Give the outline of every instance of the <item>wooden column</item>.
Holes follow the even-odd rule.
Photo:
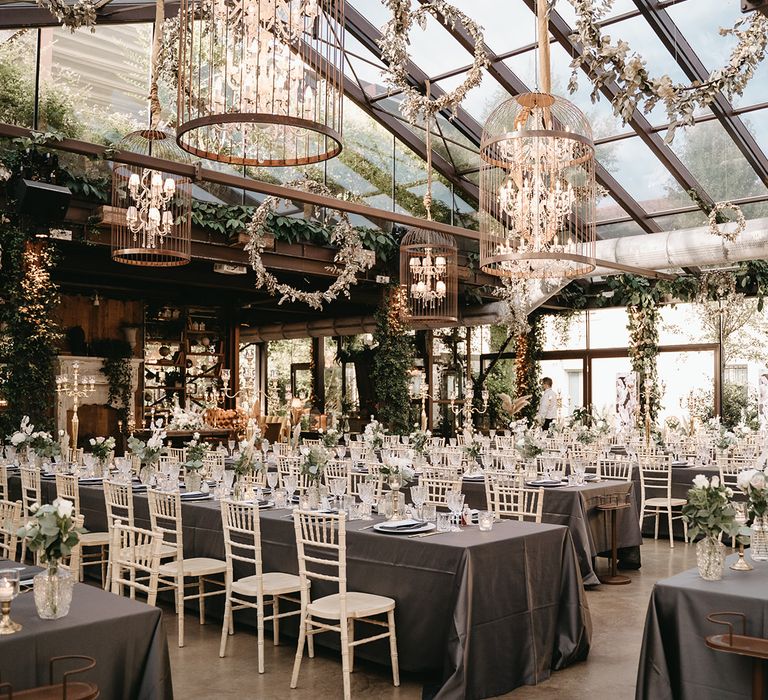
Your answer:
[[[325,337],[316,337],[312,339],[312,346],[311,350],[312,354],[313,407],[321,413],[325,413],[325,400],[324,373],[325,365],[324,363]]]

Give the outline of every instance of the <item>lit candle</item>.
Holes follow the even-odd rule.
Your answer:
[[[0,602],[9,602],[13,599],[14,595],[14,586],[8,579],[4,578],[0,580]]]

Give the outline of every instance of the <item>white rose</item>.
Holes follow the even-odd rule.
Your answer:
[[[739,489],[743,491],[747,491],[751,483],[751,477],[756,473],[755,469],[741,471],[737,476],[737,485]]]
[[[750,480],[750,484],[753,488],[763,490],[766,486],[766,477],[764,473],[756,471]]]
[[[693,483],[694,488],[707,488],[709,485],[709,481],[706,476],[700,474],[695,476],[692,483]]]
[[[70,501],[66,499],[56,499],[53,504],[56,509],[57,514],[62,518],[71,517],[73,512],[74,504]]]
[[[96,444],[96,443],[95,439],[91,438],[89,441],[89,442],[91,446],[95,446]]]
[[[40,504],[36,503],[33,503],[30,507],[30,512],[34,514],[40,508]]]
[[[730,499],[731,498],[733,497],[733,491],[730,487],[726,487],[725,492],[726,497]]]
[[[713,476],[711,479],[711,487],[714,489],[718,488],[720,484],[720,481],[718,476]]]

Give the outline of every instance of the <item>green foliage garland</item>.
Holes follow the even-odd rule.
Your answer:
[[[0,327],[4,328],[0,341],[0,380],[7,408],[0,416],[0,434],[7,434],[17,427],[25,414],[38,429],[44,429],[52,425],[50,408],[54,392],[54,360],[56,353],[55,342],[61,337],[52,313],[59,300],[57,289],[51,280],[50,272],[54,264],[51,253],[45,244],[30,241],[25,233],[18,228],[6,222],[0,225],[0,244],[2,248],[2,273],[0,277]]]
[[[404,298],[402,289],[396,286],[389,289],[376,313],[376,328],[373,339],[379,344],[371,366],[371,377],[375,402],[377,406],[376,418],[392,432],[402,434],[408,434],[411,428],[410,421],[410,402],[408,372],[412,367],[414,353],[412,339],[407,333],[407,302]]]
[[[518,337],[516,347],[516,394],[517,398],[531,394],[530,403],[520,412],[520,416],[532,421],[536,416],[540,399],[540,382],[541,374],[539,362],[543,345],[543,326],[541,314],[530,319],[530,333]]]

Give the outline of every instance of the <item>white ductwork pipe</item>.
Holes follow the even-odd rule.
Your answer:
[[[768,218],[749,220],[746,228],[734,243],[710,233],[707,226],[681,230],[601,240],[596,243],[596,257],[601,260],[659,271],[687,267],[729,264],[747,260],[768,257]],[[374,316],[319,319],[315,321],[267,325],[256,328],[244,328],[241,332],[242,342],[256,342],[283,339],[371,333],[375,327]],[[508,306],[501,301],[470,309],[460,316],[458,325],[468,326],[487,325],[502,322],[508,314]],[[528,281],[528,293],[531,311],[539,307],[566,285],[570,280],[550,281]],[[620,274],[617,270],[600,267],[589,276]],[[441,327],[441,324],[423,325],[414,326],[416,330]],[[737,224],[724,224],[724,230],[733,229]]]

